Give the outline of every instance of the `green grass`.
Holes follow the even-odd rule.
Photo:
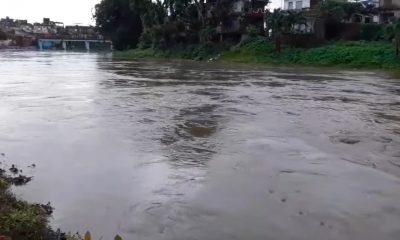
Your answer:
[[[293,48],[285,45],[280,53],[276,52],[272,43],[266,39],[261,37],[249,38],[234,46],[227,44],[211,44],[199,45],[177,46],[163,50],[157,49],[136,49],[114,53],[117,58],[135,59],[140,58],[157,58],[162,59],[169,58],[199,60],[208,60],[212,58],[218,58],[219,61],[226,62],[251,63],[276,64],[285,64],[313,66],[338,67],[360,68],[381,69],[400,69],[400,58],[396,58],[394,46],[391,43],[383,41],[379,42],[375,41],[368,42],[364,41],[348,42],[331,42],[321,46],[309,49],[299,48]]]
[[[155,49],[151,48],[143,49],[135,49],[124,51],[119,51],[115,53],[115,57],[119,58],[132,59],[148,58],[169,59],[173,58],[176,59],[206,60],[207,60],[215,56],[224,51],[228,51],[232,44],[228,44],[224,43],[220,44],[216,43],[208,43],[206,44],[178,45],[170,48],[164,49]]]
[[[358,68],[389,69],[400,69],[400,58],[396,58],[393,45],[387,42],[334,42],[319,47],[308,49],[284,47],[280,53],[273,51],[273,45],[266,40],[254,39],[240,44],[236,48],[222,54],[220,60],[230,62],[253,63],[288,64],[292,64],[316,66],[332,66]]]

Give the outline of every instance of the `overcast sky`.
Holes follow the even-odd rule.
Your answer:
[[[63,22],[68,25],[73,24],[95,25],[92,16],[93,6],[101,0],[0,0],[0,19],[8,16],[15,19],[26,19],[30,22],[42,22],[43,17],[49,17],[53,21],[58,21]],[[282,0],[272,0],[271,7],[280,7]]]
[[[53,21],[58,21],[63,22],[66,24],[73,24],[78,23],[87,25],[88,24],[94,24],[92,17],[92,9],[96,3],[100,2],[100,0],[0,0],[0,18],[4,18],[6,16],[16,19],[26,19],[32,22],[42,22],[43,17],[49,17]]]

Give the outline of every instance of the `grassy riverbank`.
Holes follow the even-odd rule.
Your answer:
[[[90,232],[86,232],[83,236],[78,233],[73,235],[64,233],[59,230],[55,231],[52,230],[49,224],[49,219],[54,209],[49,204],[40,204],[30,203],[16,197],[11,191],[11,187],[26,184],[33,178],[20,175],[21,171],[13,165],[8,169],[4,169],[0,168],[0,240],[92,240]],[[120,236],[116,234],[115,240],[123,240]]]
[[[143,58],[170,58],[200,60],[213,60],[225,62],[252,63],[277,64],[285,64],[316,66],[341,67],[377,69],[400,69],[400,58],[396,58],[394,46],[387,42],[366,42],[362,41],[352,42],[333,42],[325,44],[315,48],[306,49],[302,48],[294,48],[287,46],[283,47],[280,53],[275,51],[272,43],[263,38],[248,38],[237,45],[221,44],[212,44],[200,45],[180,46],[165,50],[155,49],[136,49],[115,53],[116,58],[134,59]]]
[[[0,162],[0,240],[92,240],[90,232],[86,232],[83,236],[78,233],[73,235],[64,233],[59,230],[53,231],[49,224],[49,219],[53,211],[53,209],[50,204],[37,204],[28,202],[18,198],[12,193],[11,188],[13,186],[19,186],[27,184],[32,178],[20,174],[22,171],[13,165],[10,168],[6,167],[4,163]],[[122,238],[117,234],[113,240],[122,240]]]
[[[32,204],[17,198],[10,190],[11,186],[24,184],[28,182],[30,178],[18,175],[18,170],[13,166],[10,170],[10,174],[7,174],[7,170],[0,169],[0,238],[22,240],[26,239],[37,240],[50,239],[51,231],[48,226],[48,220],[53,209],[48,205]]]

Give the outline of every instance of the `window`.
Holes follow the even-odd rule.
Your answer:
[[[302,9],[303,8],[302,5],[302,1],[296,1],[296,7],[295,5],[296,9]]]
[[[289,2],[288,5],[288,9],[291,10],[293,9],[293,2]]]

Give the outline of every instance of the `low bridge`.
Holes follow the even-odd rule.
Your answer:
[[[84,50],[88,51],[93,50],[113,50],[113,46],[111,41],[103,40],[76,39],[38,39],[38,48],[41,50]]]

